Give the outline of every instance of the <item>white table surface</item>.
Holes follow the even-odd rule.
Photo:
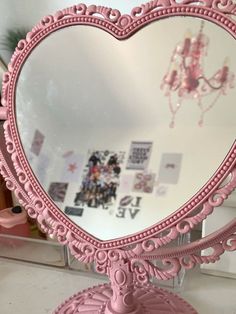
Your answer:
[[[45,314],[52,313],[55,308],[67,298],[81,290],[104,282],[104,280],[84,275],[69,271],[63,271],[53,268],[44,267],[1,259],[0,262],[0,314]],[[179,294],[197,309],[200,314],[236,314],[236,280],[200,274],[199,269],[188,271],[185,281],[183,291]]]

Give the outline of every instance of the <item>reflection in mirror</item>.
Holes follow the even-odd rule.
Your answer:
[[[17,83],[16,104],[17,123],[22,143],[28,160],[35,174],[42,186],[59,208],[69,216],[72,221],[94,236],[102,240],[112,239],[140,231],[164,219],[193,197],[212,176],[220,165],[235,140],[235,110],[234,100],[236,93],[234,86],[234,74],[236,73],[235,44],[233,37],[215,24],[197,18],[187,17],[174,17],[151,23],[128,39],[119,41],[106,32],[96,28],[81,25],[62,29],[50,35],[34,49],[24,64]]]

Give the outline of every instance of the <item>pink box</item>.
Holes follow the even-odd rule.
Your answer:
[[[0,211],[0,233],[5,234],[18,236],[25,237],[29,237],[30,235],[30,228],[29,224],[27,220],[27,215],[26,211],[19,206],[15,206],[15,207],[5,209]]]

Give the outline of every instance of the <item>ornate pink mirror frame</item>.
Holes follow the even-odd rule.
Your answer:
[[[1,136],[0,167],[8,188],[14,192],[22,205],[26,208],[30,216],[37,219],[44,231],[57,237],[60,242],[68,245],[73,255],[80,261],[87,263],[95,262],[97,271],[110,277],[111,283],[89,289],[74,296],[59,307],[55,313],[124,313],[128,314],[149,313],[196,313],[194,309],[183,300],[171,293],[155,287],[148,283],[150,275],[162,280],[166,280],[175,277],[182,268],[189,269],[198,264],[216,262],[225,251],[232,251],[236,249],[236,219],[216,232],[196,242],[172,249],[163,247],[180,235],[188,232],[212,213],[214,207],[220,206],[236,186],[236,143],[232,147],[219,168],[209,182],[186,204],[162,221],[139,233],[118,239],[106,241],[100,241],[84,231],[76,225],[57,208],[42,188],[35,177],[25,156],[16,124],[15,103],[15,97],[17,80],[22,67],[30,53],[45,37],[59,29],[79,24],[95,26],[109,33],[119,40],[126,39],[147,24],[157,20],[173,16],[186,16],[199,17],[215,23],[222,27],[236,38],[236,23],[233,18],[236,14],[236,5],[231,1],[206,0],[199,3],[189,0],[183,0],[179,3],[166,0],[159,0],[150,2],[133,9],[130,15],[122,15],[119,11],[100,6],[80,4],[58,12],[53,16],[47,16],[27,35],[26,39],[20,41],[3,79],[2,106],[0,110],[0,117],[4,121],[4,130],[5,142]],[[212,253],[207,256],[202,256],[197,252],[207,248],[213,248]],[[162,266],[155,266],[151,260],[158,260]]]

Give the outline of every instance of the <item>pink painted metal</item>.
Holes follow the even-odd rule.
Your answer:
[[[139,303],[135,300],[134,293],[134,274],[130,268],[129,262],[124,262],[124,260],[117,261],[113,263],[109,269],[109,276],[111,283],[112,295],[110,299],[107,303],[105,313],[110,314],[117,312],[126,313],[132,313],[137,314],[141,313],[141,309]]]
[[[15,215],[12,211],[12,208],[7,208],[3,210],[1,210],[0,215],[0,226],[1,226],[8,229],[11,228],[12,228],[18,225],[25,224],[27,223],[27,214],[25,210],[23,210],[20,212],[16,214]]]
[[[7,118],[7,107],[0,107],[0,120],[6,120]]]
[[[154,314],[159,313],[168,314],[172,313],[179,314],[185,314],[198,313],[188,303],[181,299],[176,295],[149,284],[149,276],[153,276],[163,280],[173,278],[179,272],[181,268],[191,269],[197,264],[209,263],[216,262],[225,251],[231,251],[236,250],[236,219],[223,228],[205,238],[182,247],[161,249],[154,255],[146,255],[133,258],[126,262],[117,255],[116,260],[109,264],[108,269],[108,274],[111,280],[111,284],[102,285],[88,289],[73,296],[57,308],[54,314],[63,314],[68,313],[73,314],[77,313],[104,314]],[[206,248],[212,248],[213,253],[206,256],[199,255],[199,251]],[[153,259],[162,261],[163,270],[150,263]]]
[[[120,312],[110,311],[107,306],[113,294],[110,284],[105,284],[85,290],[73,296],[58,307],[54,313],[55,314],[66,314],[64,313],[73,314],[77,313],[80,314],[118,314],[122,313],[135,314],[197,314],[196,310],[179,296],[168,291],[158,288],[151,284],[143,285],[138,284],[134,286],[134,297],[136,301],[136,308],[131,312]]]
[[[30,216],[37,219],[44,231],[57,237],[60,242],[68,245],[73,255],[83,263],[96,262],[96,271],[111,276],[111,286],[104,285],[86,291],[75,296],[59,308],[55,313],[93,313],[119,314],[160,313],[177,313],[181,307],[183,313],[197,313],[191,307],[177,297],[147,284],[149,275],[165,280],[172,278],[183,268],[193,268],[196,264],[215,262],[225,250],[232,251],[236,249],[236,220],[224,228],[204,239],[186,246],[173,249],[161,248],[181,234],[186,233],[212,213],[214,207],[220,206],[236,186],[236,143],[230,150],[219,168],[212,177],[195,196],[170,216],[147,229],[135,234],[126,237],[108,241],[100,241],[83,230],[62,213],[50,199],[40,185],[35,177],[25,156],[16,125],[15,104],[16,83],[22,66],[33,49],[49,34],[61,28],[80,24],[91,25],[106,31],[120,40],[126,39],[149,23],[164,18],[178,15],[200,17],[218,24],[235,37],[236,33],[236,24],[234,19],[236,14],[236,4],[229,0],[205,0],[200,3],[192,0],[182,0],[180,4],[173,0],[154,0],[133,9],[130,15],[122,15],[119,11],[101,6],[80,4],[57,12],[54,16],[47,16],[27,35],[26,39],[20,41],[8,67],[8,71],[3,78],[2,104],[6,109],[2,110],[1,118],[6,119],[4,123],[5,148],[1,142],[0,163],[0,170],[6,181],[9,189],[14,191],[20,202],[27,210]],[[196,252],[209,247],[214,251],[208,256],[200,256]],[[160,308],[156,307],[151,300],[160,297]],[[163,266],[155,266],[151,261],[155,259],[160,260]],[[223,186],[222,182],[229,176],[228,183]],[[77,312],[77,305],[80,307]]]

